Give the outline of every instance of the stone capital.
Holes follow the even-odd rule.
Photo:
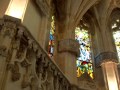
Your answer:
[[[118,58],[117,53],[113,52],[103,52],[101,53],[97,56],[95,58],[95,63],[98,68],[102,63],[109,62],[111,61],[112,62],[118,63]]]
[[[79,46],[80,46],[78,42],[75,40],[70,39],[66,39],[64,40],[60,40],[58,43],[58,51],[61,52],[70,52],[76,55],[77,56],[79,56],[80,51],[79,50]]]

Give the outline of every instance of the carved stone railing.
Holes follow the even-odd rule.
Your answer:
[[[27,88],[24,90],[71,90],[71,86],[68,80],[67,79],[57,66],[48,55],[41,47],[28,31],[20,22],[20,20],[7,16],[6,16],[1,20],[0,21],[0,44],[0,66],[2,65],[5,67],[0,67],[3,69],[0,69],[0,77],[2,81],[1,82],[0,86],[0,90],[16,90],[15,87],[20,88]],[[2,61],[3,56],[5,58],[5,62],[3,64],[3,59]],[[16,82],[20,84],[21,85],[15,86],[15,85]],[[2,86],[4,82],[4,87]],[[2,89],[5,88],[7,89]]]

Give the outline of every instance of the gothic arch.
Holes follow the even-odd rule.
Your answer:
[[[110,15],[109,20],[110,21],[109,25],[113,23],[112,22],[118,18],[120,18],[120,8],[116,8],[112,10]]]
[[[110,18],[110,23],[109,24],[110,30],[112,33],[114,41],[113,39],[113,41],[116,48],[117,49],[115,49],[118,55],[118,59],[120,59],[120,38],[119,40],[120,36],[119,38],[120,30],[120,8],[115,8],[112,12]]]
[[[84,73],[84,69],[83,72],[81,67],[84,66],[83,62],[87,64],[85,64],[86,65],[88,64],[92,64],[92,72],[94,69],[93,67],[95,66],[94,59],[94,52],[93,52],[95,48],[94,49],[95,45],[94,47],[95,42],[94,44],[95,27],[96,26],[98,25],[97,22],[96,18],[95,18],[93,10],[92,9],[94,8],[92,8],[88,10],[84,15],[80,21],[80,22],[76,28],[75,30],[76,34],[75,39],[79,42],[80,46],[80,52],[83,52],[87,54],[80,53],[80,56],[77,60],[77,67],[78,77],[81,77],[81,73]],[[91,74],[89,72],[89,68],[85,67],[87,68],[87,73]],[[85,48],[89,48],[91,50],[89,50]],[[89,54],[89,58],[85,58],[88,56]],[[92,78],[94,77],[92,76],[91,76]],[[80,29],[80,33],[79,31]],[[86,41],[86,45],[85,43]]]

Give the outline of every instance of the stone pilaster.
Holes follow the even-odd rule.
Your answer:
[[[119,86],[117,86],[119,82],[118,70],[117,69],[118,58],[117,53],[111,52],[102,52],[104,53],[100,53],[95,59],[96,64],[95,62],[97,69],[100,65],[102,68],[103,76],[104,76],[105,90],[109,90],[107,89],[113,90],[109,88],[112,88],[110,86],[110,82],[111,84],[110,80],[114,80],[111,82],[114,82],[115,86],[113,84],[114,88],[116,88],[116,90],[119,90],[117,88],[119,88]]]

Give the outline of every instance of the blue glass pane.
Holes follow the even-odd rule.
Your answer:
[[[54,21],[54,17],[52,17],[51,27],[50,31],[49,40],[48,53],[51,58],[53,56],[54,48],[54,38],[55,28]]]
[[[77,76],[79,77],[85,72],[86,72],[91,76],[89,77],[93,78],[93,73],[92,62],[91,58],[90,43],[90,38],[87,30],[81,29],[78,27],[76,27],[75,32],[75,39],[79,42],[80,46],[80,57],[78,57],[76,62],[77,64]]]

